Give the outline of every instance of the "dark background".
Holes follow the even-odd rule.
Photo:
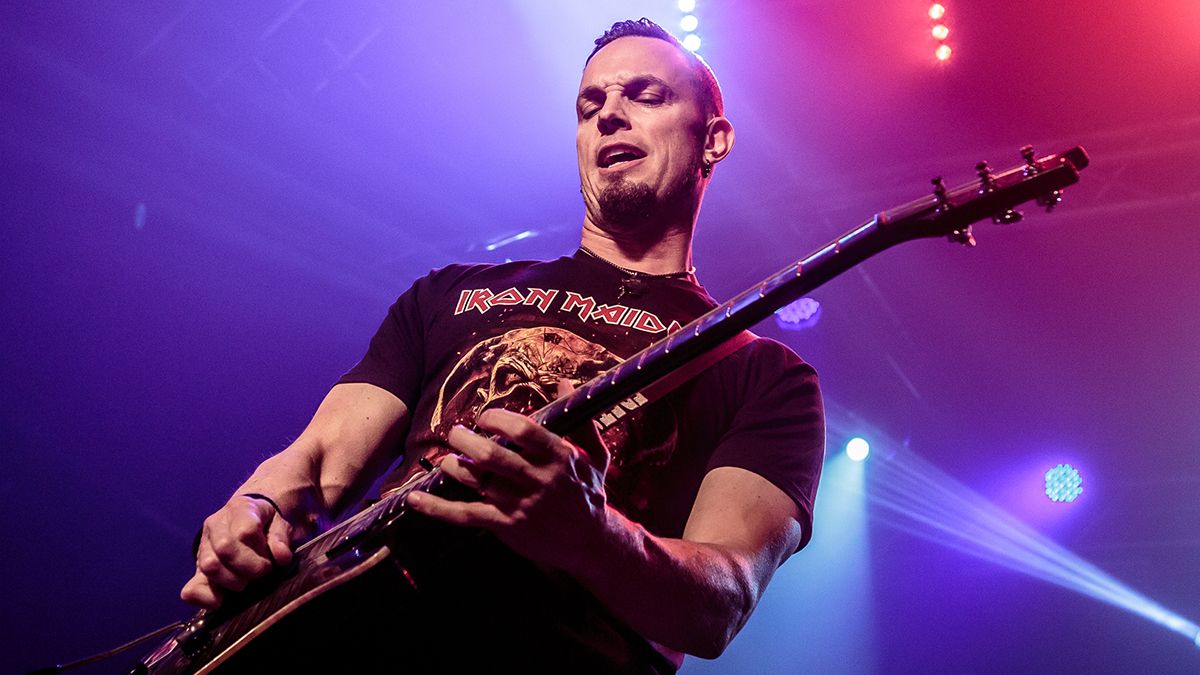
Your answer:
[[[690,660],[684,672],[1196,672],[1200,663],[1186,620],[1200,618],[1200,405],[1200,232],[1194,218],[1200,202],[1200,6],[1187,0],[1136,3],[1028,0],[947,4],[953,57],[937,63],[924,2],[699,1],[701,49],[723,83],[738,147],[718,170],[702,215],[695,260],[702,280],[717,298],[729,296],[887,207],[919,197],[934,174],[965,182],[980,158],[1008,167],[1026,142],[1048,152],[1083,143],[1094,161],[1058,211],[1006,227],[980,224],[976,250],[926,240],[883,254],[815,293],[824,310],[815,329],[785,333],[768,321],[759,332],[785,340],[819,369],[830,406],[830,456],[813,545],[782,568],[757,615],[721,661]],[[648,15],[673,28],[681,14],[671,2],[347,2],[8,2],[0,12],[0,350],[4,608],[0,660],[19,670],[93,653],[187,614],[176,593],[190,571],[190,535],[257,463],[296,436],[331,383],[357,359],[388,304],[419,274],[452,261],[556,256],[574,249],[581,217],[574,151],[574,93],[590,41],[615,19]],[[964,536],[962,522],[924,518],[955,493],[1017,520],[1022,537]],[[1061,461],[1081,468],[1086,490],[1078,502],[1053,508],[1041,493],[1040,474]],[[877,497],[918,457],[938,469],[907,510]],[[1097,600],[1062,584],[1088,565],[1119,589]],[[873,439],[876,452],[864,466],[835,466],[842,443],[854,433]],[[1027,554],[1039,532],[1066,576],[1035,579]],[[1128,610],[1153,603],[1184,617],[1178,633]],[[488,252],[485,245],[528,229],[537,235]]]

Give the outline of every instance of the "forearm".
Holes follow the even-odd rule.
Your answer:
[[[309,528],[316,527],[341,513],[356,501],[395,457],[397,440],[404,430],[405,406],[387,391],[369,385],[351,384],[335,386],[322,402],[309,425],[297,439],[283,451],[263,462],[238,490],[237,494],[258,493],[269,496],[278,504],[286,519],[294,525]]]
[[[326,498],[320,484],[320,463],[319,450],[311,443],[303,439],[299,439],[284,450],[262,462],[245,482],[235,490],[234,495],[259,494],[267,496],[276,504],[287,521],[309,535],[330,518]]]
[[[447,441],[459,454],[448,455],[440,467],[456,480],[485,491],[479,502],[458,502],[419,492],[408,496],[408,505],[420,513],[454,524],[488,529],[520,554],[573,576],[623,621],[645,637],[671,649],[709,658],[718,656],[747,619],[776,568],[799,546],[803,534],[798,504],[767,479],[738,467],[719,467],[708,472],[701,483],[681,539],[658,538],[608,505],[603,488],[603,460],[597,468],[593,455],[555,435],[527,417],[501,410],[489,410],[475,419],[481,430],[510,439],[523,450],[519,453],[459,426],[451,430]]]
[[[576,570],[568,570],[619,618],[644,637],[676,650],[706,658],[718,656],[748,618],[772,570],[757,570],[750,558],[730,548],[678,539],[656,537],[608,506],[602,534],[594,539],[596,546]]]

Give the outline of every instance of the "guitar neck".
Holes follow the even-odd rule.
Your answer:
[[[1035,160],[1030,149],[1026,154],[1026,164],[994,175],[984,162],[977,166],[979,180],[946,191],[938,177],[934,193],[889,211],[880,212],[870,220],[731,299],[578,388],[570,396],[558,398],[532,416],[553,433],[565,434],[607,411],[696,358],[771,315],[777,309],[797,299],[872,256],[905,241],[941,236],[973,246],[969,225],[990,217],[997,222],[1014,222],[1021,217],[1010,210],[1014,206],[1035,199],[1053,209],[1062,188],[1078,181],[1078,171],[1087,165],[1087,157],[1081,147]]]
[[[891,229],[881,226],[882,213],[861,226],[746,290],[576,389],[570,396],[560,398],[536,412],[533,417],[554,433],[567,433],[610,409],[693,360],[768,317],[777,309],[797,299],[866,259],[896,243]]]

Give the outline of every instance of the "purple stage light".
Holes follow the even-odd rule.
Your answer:
[[[808,329],[816,325],[820,318],[821,312],[821,304],[813,298],[804,297],[781,308],[774,313],[777,324],[782,330],[797,331]]]

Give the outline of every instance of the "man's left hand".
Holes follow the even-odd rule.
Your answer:
[[[407,503],[418,512],[452,524],[487,529],[516,552],[535,561],[569,571],[589,560],[588,548],[602,533],[606,517],[604,481],[609,456],[593,426],[585,438],[578,439],[586,449],[550,432],[526,416],[498,408],[482,412],[475,421],[479,429],[520,449],[516,451],[458,425],[448,435],[449,446],[458,452],[447,455],[439,466],[452,478],[481,492],[482,500],[477,502],[453,502],[424,492],[410,495]],[[559,386],[560,397],[572,390],[564,380]]]

